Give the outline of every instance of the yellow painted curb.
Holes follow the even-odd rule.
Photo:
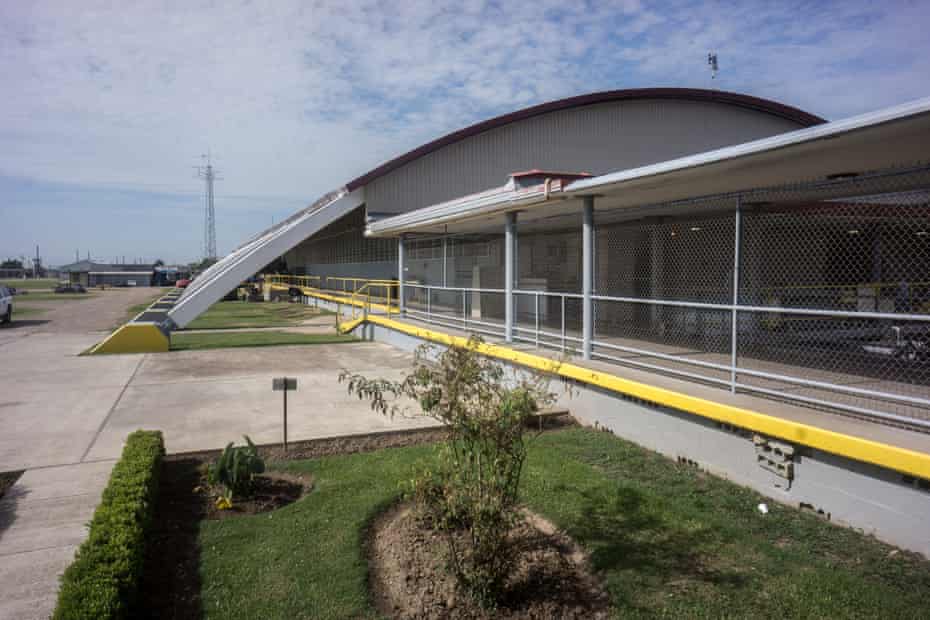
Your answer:
[[[153,323],[127,323],[119,328],[90,351],[91,354],[110,353],[132,353],[165,352],[169,350],[170,342],[168,336]]]
[[[740,427],[772,437],[779,438],[849,458],[853,460],[870,463],[925,479],[930,479],[930,455],[777,417],[660,388],[542,356],[525,353],[504,346],[483,343],[476,348],[482,354],[530,368],[603,388],[610,391]],[[368,315],[367,321],[422,339],[445,345],[463,347],[468,345],[468,339],[418,327],[382,316]]]
[[[352,331],[362,323],[364,322],[365,318],[357,318],[357,319],[343,323],[339,324],[338,329],[339,333],[343,334],[348,333]]]

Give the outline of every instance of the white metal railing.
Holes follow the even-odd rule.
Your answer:
[[[930,428],[930,420],[870,408],[747,383],[739,377],[749,377],[842,394],[921,408],[930,408],[930,399],[912,395],[868,388],[747,367],[741,363],[736,352],[740,337],[739,313],[749,313],[906,322],[930,323],[930,315],[749,305],[602,295],[595,294],[590,297],[594,303],[595,329],[592,345],[594,358],[740,390],[785,398],[816,406],[828,407],[893,422]],[[605,304],[631,304],[655,307],[669,307],[730,313],[727,332],[720,334],[730,339],[730,351],[719,353],[721,361],[694,359],[682,354],[669,353],[646,347],[610,342],[608,334],[598,329],[597,319]],[[583,345],[582,329],[569,327],[580,321],[580,307],[569,307],[571,301],[577,306],[584,299],[582,294],[545,291],[513,289],[515,317],[513,328],[513,339],[566,353],[580,352]],[[502,338],[505,333],[505,320],[488,319],[482,312],[472,316],[472,300],[477,296],[504,296],[504,289],[423,285],[406,282],[405,314],[426,322]],[[443,293],[455,293],[455,301],[436,299]],[[554,307],[559,316],[554,320],[550,312]],[[661,360],[675,365],[662,365]]]
[[[749,368],[739,362],[738,348],[741,336],[746,339],[747,334],[740,331],[739,313],[870,320],[887,320],[902,323],[911,322],[930,323],[930,315],[782,307],[653,299],[598,295],[592,295],[594,302],[647,305],[653,307],[671,307],[701,310],[714,310],[729,314],[731,318],[729,328],[724,335],[729,339],[729,355],[720,354],[721,358],[727,357],[727,363],[702,360],[604,340],[604,332],[595,332],[593,356],[650,370],[673,374],[729,387],[734,392],[738,390],[768,394],[816,405],[843,409],[857,414],[930,428],[930,420],[897,414],[837,401],[830,401],[748,383],[739,377],[750,377],[908,406],[930,409],[930,399],[886,390],[864,388],[831,381],[822,381],[779,372]],[[638,359],[622,358],[606,353],[604,349],[687,366],[729,374],[727,379],[648,362]],[[595,316],[599,313],[596,305]],[[798,371],[805,370],[799,366]]]

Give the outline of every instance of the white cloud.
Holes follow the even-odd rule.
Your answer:
[[[598,2],[573,3],[519,0],[507,3],[472,1],[456,6],[424,0],[397,2],[308,2],[297,0],[244,3],[62,0],[0,5],[0,72],[4,77],[4,97],[0,98],[0,175],[96,186],[194,192],[198,186],[192,170],[201,152],[211,147],[225,176],[217,193],[254,197],[241,203],[243,209],[259,209],[263,199],[309,200],[393,156],[441,134],[495,114],[555,98],[602,89],[644,86],[716,87],[768,97],[835,118],[930,94],[926,68],[928,12],[926,3],[834,3]],[[720,54],[721,75],[712,83],[703,62],[709,49]]]

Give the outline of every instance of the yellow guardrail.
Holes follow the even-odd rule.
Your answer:
[[[271,284],[312,288],[321,288],[321,276],[301,276],[273,274],[264,276],[264,283]]]
[[[288,289],[293,287],[300,288],[303,294],[337,304],[344,304],[351,308],[352,318],[363,317],[374,310],[389,315],[399,312],[396,289],[400,286],[397,280],[340,277],[298,276],[275,274],[266,274],[264,278],[265,285],[273,289]],[[324,282],[328,288],[334,283],[351,282],[351,290],[321,288]],[[349,288],[348,283],[344,287]]]
[[[377,279],[354,277],[325,276],[325,288],[332,290],[341,290],[346,293],[353,293],[357,291],[362,287],[369,284],[388,285],[398,285],[397,280]]]
[[[858,461],[869,463],[921,478],[930,480],[930,455],[773,416],[634,381],[551,358],[519,351],[503,345],[481,343],[476,350],[485,355],[602,388],[610,391],[750,430],[769,436],[808,446]],[[469,347],[468,339],[423,328],[383,316],[371,315],[363,319],[342,326],[354,328],[366,321],[421,339],[449,346]]]

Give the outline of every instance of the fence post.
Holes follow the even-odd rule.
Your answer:
[[[535,296],[535,344],[537,349],[539,346],[539,313],[540,309],[539,304],[540,296],[538,291]]]
[[[402,317],[405,313],[404,268],[405,259],[404,242],[404,238],[402,235],[398,240],[398,291],[399,297],[398,301],[399,309],[399,313]]]
[[[442,250],[443,254],[442,267],[443,271],[442,280],[442,286],[447,288],[447,238],[443,235],[442,242]]]
[[[431,318],[431,287],[427,286],[426,288],[427,296],[427,315],[430,320]]]
[[[593,292],[594,254],[594,196],[584,196],[582,233],[583,239],[583,278],[582,288],[583,300],[583,359],[589,360],[592,354],[594,329],[593,322],[593,302],[592,298]]]
[[[561,348],[563,355],[565,351],[566,339],[566,323],[565,316],[566,302],[566,298],[564,294],[561,297]]]
[[[513,342],[514,308],[513,289],[514,279],[514,275],[516,224],[516,212],[509,212],[505,214],[506,219],[505,222],[505,341],[509,343]]]
[[[738,337],[738,315],[737,308],[739,301],[741,237],[741,196],[737,194],[734,217],[734,239],[732,299],[731,326],[731,354],[730,385],[731,393],[736,393],[737,375]]]

